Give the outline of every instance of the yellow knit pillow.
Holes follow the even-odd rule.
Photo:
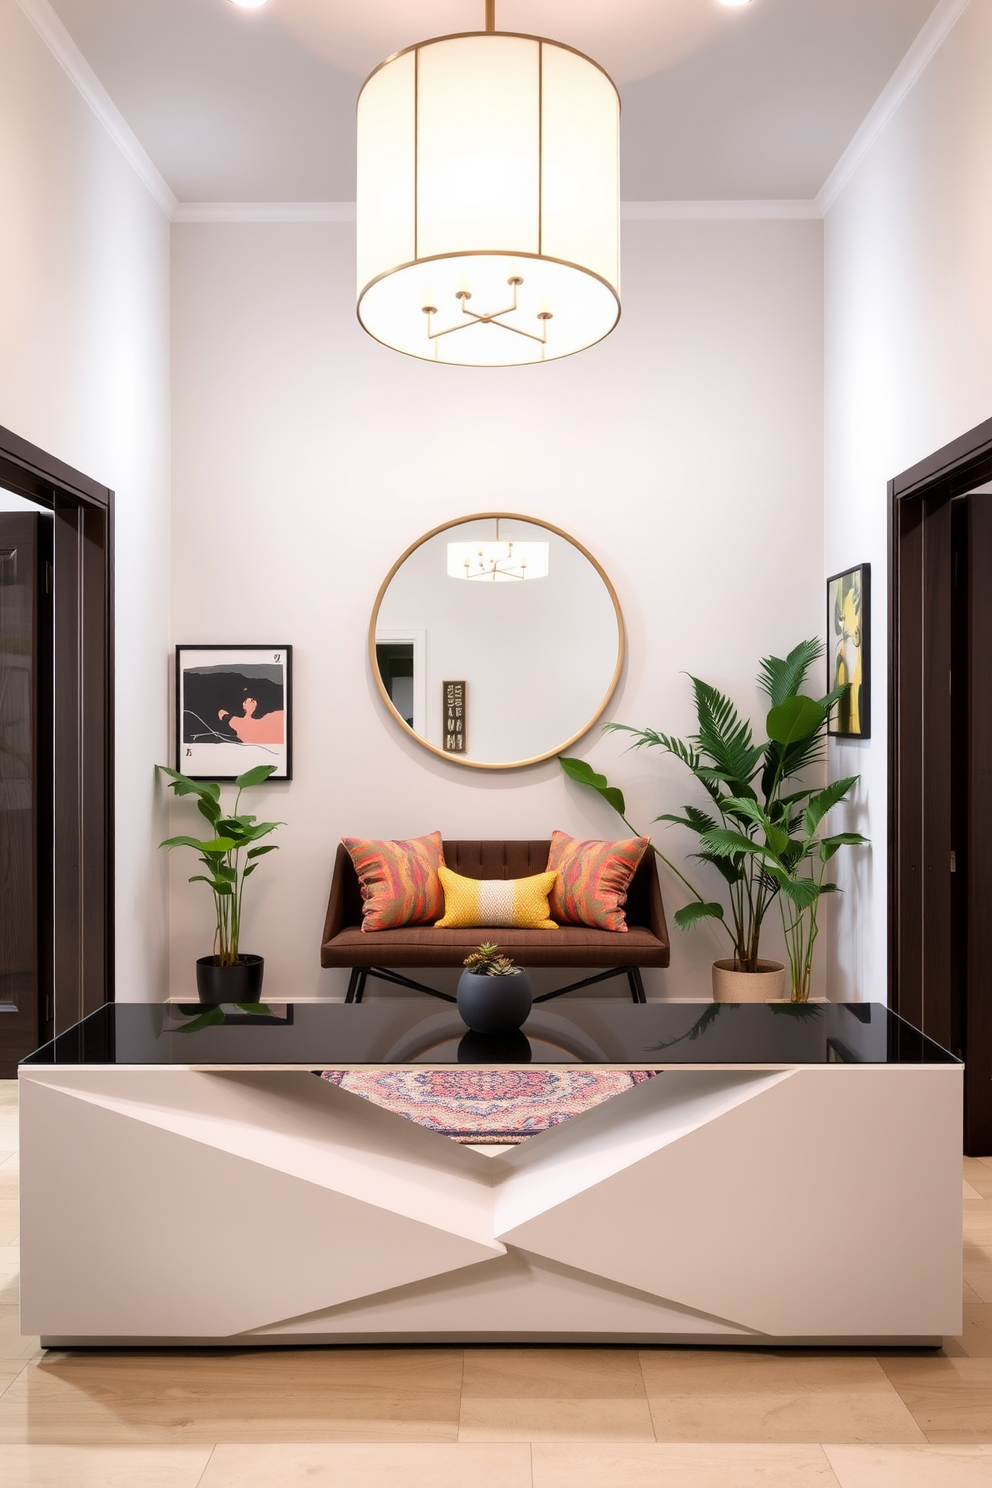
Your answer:
[[[445,910],[444,917],[436,922],[436,928],[501,927],[555,929],[559,926],[549,918],[548,898],[557,877],[557,872],[545,872],[531,877],[513,880],[479,880],[460,876],[442,865],[437,869],[444,892]]]

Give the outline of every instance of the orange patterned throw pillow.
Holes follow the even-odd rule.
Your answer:
[[[559,874],[550,893],[550,914],[561,923],[625,932],[627,928],[624,910],[629,884],[649,842],[648,838],[629,839],[613,842],[592,840],[579,841],[556,829],[552,836],[547,870]]]
[[[360,884],[363,901],[362,931],[371,932],[434,922],[444,913],[444,896],[437,870],[443,862],[441,833],[435,832],[423,838],[397,841],[356,839],[341,839],[352,859]]]

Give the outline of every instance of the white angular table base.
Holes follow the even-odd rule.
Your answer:
[[[934,1344],[961,1331],[961,1068],[863,1065],[740,1070],[673,1069],[500,1156],[486,1156],[403,1120],[302,1071],[209,1072],[163,1067],[23,1068],[20,1073],[22,1140],[22,1332],[41,1335],[45,1345],[401,1341],[551,1341]]]

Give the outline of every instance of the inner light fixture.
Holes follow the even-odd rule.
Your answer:
[[[550,545],[548,541],[529,541],[499,540],[499,521],[497,517],[495,540],[478,540],[451,542],[447,543],[447,575],[452,578],[485,582],[512,582],[547,577],[549,573],[549,555]]]
[[[596,62],[560,42],[495,29],[495,0],[486,0],[485,30],[429,39],[388,58],[366,80],[358,100],[358,185],[357,196],[358,318],[370,335],[390,347],[417,357],[460,365],[501,366],[555,359],[585,349],[609,334],[619,319],[619,98],[613,82]]]

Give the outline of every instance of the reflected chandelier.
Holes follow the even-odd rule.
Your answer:
[[[447,576],[458,579],[487,582],[512,582],[548,577],[550,564],[550,545],[548,541],[521,541],[500,539],[500,519],[496,518],[495,540],[478,539],[447,543]]]
[[[495,0],[485,0],[485,30],[430,39],[395,54],[370,74],[359,95],[357,216],[358,318],[369,334],[387,346],[420,358],[460,365],[503,366],[556,359],[589,347],[609,334],[619,319],[619,98],[613,82],[597,63],[564,44],[528,35],[495,31]]]

